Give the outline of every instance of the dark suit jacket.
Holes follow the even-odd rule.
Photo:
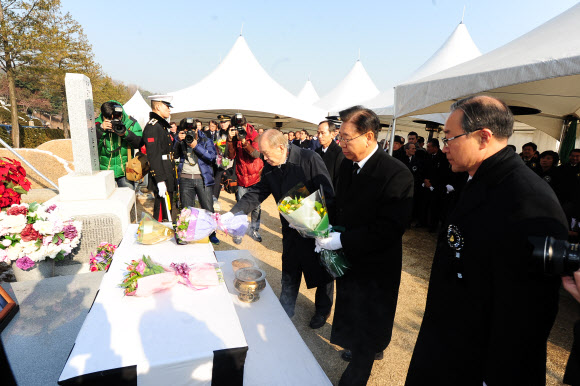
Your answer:
[[[271,194],[278,203],[286,194],[300,182],[304,183],[309,192],[312,193],[322,186],[328,208],[329,218],[332,224],[334,213],[334,191],[328,173],[320,156],[314,152],[291,145],[286,163],[278,167],[265,163],[260,182],[250,187],[248,191],[232,209],[232,213],[242,212],[248,214]],[[316,287],[330,282],[331,278],[319,262],[319,255],[314,252],[315,245],[314,239],[301,237],[297,231],[290,227],[286,220],[281,216],[283,242],[282,263],[282,270],[291,270],[296,266],[300,267],[304,273],[306,283],[308,288]]]
[[[510,149],[506,147],[484,161],[464,188],[439,238],[431,273],[425,313],[408,372],[406,385],[481,385],[484,381],[489,385],[544,385],[546,373],[546,342],[558,309],[560,278],[543,274],[542,262],[536,265],[530,254],[527,239],[530,235],[541,236],[552,235],[559,239],[567,239],[566,219],[552,189],[543,181]]]
[[[377,352],[384,350],[390,341],[397,300],[402,264],[402,237],[411,214],[413,189],[413,179],[409,170],[399,161],[378,149],[357,174],[353,175],[352,170],[353,161],[346,159],[341,164],[336,196],[337,218],[336,224],[345,228],[341,235],[341,241],[346,258],[352,265],[345,275],[337,279],[337,295],[331,337],[331,342],[349,350],[371,349]]]
[[[322,158],[327,169],[329,173],[333,186],[336,191],[337,185],[340,165],[345,158],[341,148],[336,142],[332,141],[328,148],[326,152],[323,152],[322,147],[315,150]]]

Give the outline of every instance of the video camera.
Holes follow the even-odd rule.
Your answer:
[[[123,113],[123,109],[121,105],[115,105],[113,109],[112,117],[111,122],[113,132],[120,136],[123,136],[127,130],[125,126],[122,122]]]
[[[543,269],[545,273],[563,276],[570,276],[580,268],[580,263],[579,244],[570,243],[565,240],[557,240],[552,237],[538,237],[532,236],[527,238],[533,247],[532,255],[534,263],[543,265]]]
[[[241,113],[237,113],[232,117],[231,121],[232,125],[232,129],[237,131],[237,138],[240,140],[245,139],[247,135],[247,131],[244,129],[243,125],[246,124],[246,120]]]

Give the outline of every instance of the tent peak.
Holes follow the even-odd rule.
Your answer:
[[[243,22],[241,26],[240,35],[238,36],[243,36],[243,27],[244,23]]]
[[[462,16],[460,24],[464,24],[463,23],[464,18],[466,7],[464,4]]]

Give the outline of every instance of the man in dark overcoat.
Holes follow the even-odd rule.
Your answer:
[[[286,194],[299,183],[303,183],[310,193],[314,193],[318,189],[322,187],[328,208],[331,224],[333,219],[334,191],[327,171],[322,160],[315,152],[300,148],[289,144],[280,131],[271,129],[266,131],[260,138],[259,147],[266,163],[262,172],[261,180],[256,184],[250,187],[248,191],[229,212],[233,214],[240,212],[249,213],[271,194],[278,203]],[[319,262],[319,255],[314,252],[314,239],[302,237],[295,229],[289,227],[288,223],[284,218],[280,217],[282,225],[282,285],[280,301],[287,314],[293,316],[301,279],[303,272],[308,289],[316,287],[315,304],[315,313],[310,322],[310,328],[321,328],[331,312],[334,282]]]
[[[336,195],[337,225],[346,228],[342,233],[331,233],[330,237],[316,240],[317,247],[331,250],[342,249],[352,267],[341,277],[337,279],[337,295],[330,342],[350,351],[343,352],[343,359],[351,361],[340,379],[339,385],[365,385],[370,375],[374,360],[390,343],[401,275],[402,259],[402,237],[411,214],[413,190],[413,176],[404,164],[378,148],[377,137],[381,123],[373,111],[356,106],[341,112],[340,144],[346,159],[341,165]]]
[[[150,119],[144,129],[142,138],[146,148],[147,157],[151,166],[150,173],[150,186],[154,193],[155,198],[154,205],[154,218],[158,221],[168,221],[167,205],[166,196],[171,200],[176,189],[176,173],[173,155],[173,141],[169,130],[170,124],[167,120],[170,116],[171,101],[173,97],[168,95],[153,95],[148,97],[151,101],[152,112],[150,112]],[[172,205],[173,210],[176,205]]]
[[[487,96],[475,96],[458,101],[451,108],[451,113],[445,125],[444,151],[454,172],[468,172],[470,178],[463,190],[440,235],[433,262],[424,316],[407,375],[406,385],[544,385],[546,373],[546,351],[547,339],[557,313],[560,279],[546,274],[533,263],[528,237],[550,235],[562,240],[567,237],[566,219],[553,190],[532,171],[506,143],[513,132],[513,116],[505,103]]]
[[[318,126],[318,132],[317,130],[318,139],[321,145],[315,150],[322,158],[329,174],[334,188],[336,190],[340,165],[345,158],[341,148],[333,139],[334,128],[336,127],[334,123],[330,121],[323,121]]]

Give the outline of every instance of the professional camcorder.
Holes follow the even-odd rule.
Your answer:
[[[240,113],[236,113],[232,119],[232,128],[234,128],[237,132],[237,138],[240,140],[245,139],[247,135],[247,131],[245,130],[243,126],[246,122],[246,121],[242,114]]]
[[[124,135],[126,131],[126,127],[125,126],[122,122],[123,112],[123,108],[119,105],[115,105],[114,109],[113,110],[111,123],[113,132],[120,136]]]
[[[528,238],[533,247],[532,255],[535,263],[543,265],[544,272],[551,274],[562,276],[570,276],[580,268],[579,244],[570,243],[565,240],[557,240],[552,237],[538,237],[532,236]]]

